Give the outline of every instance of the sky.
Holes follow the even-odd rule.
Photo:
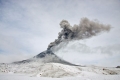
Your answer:
[[[96,20],[104,24],[110,24],[112,28],[111,28],[110,32],[100,34],[100,35],[87,39],[79,41],[83,43],[88,46],[93,47],[100,46],[115,45],[119,45],[120,43],[120,21],[120,0],[70,0],[0,0],[0,62],[11,62],[16,60],[20,60],[29,58],[45,50],[50,42],[54,41],[57,38],[58,34],[61,30],[59,23],[64,19],[69,21],[71,25],[78,24],[79,24],[81,18],[86,17],[91,20]]]

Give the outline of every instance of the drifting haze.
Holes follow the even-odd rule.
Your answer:
[[[114,67],[120,64],[120,44],[115,45],[103,46],[102,47],[100,46],[96,47],[88,46],[84,44],[83,44],[79,41],[72,41],[68,42],[63,42],[61,43],[55,47],[54,48],[54,53],[58,55],[61,58],[72,63],[80,65],[95,65],[109,67],[107,66],[111,67]]]

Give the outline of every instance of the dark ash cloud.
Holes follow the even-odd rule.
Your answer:
[[[59,32],[58,37],[58,39],[55,39],[55,41],[49,44],[48,49],[50,49],[64,41],[79,40],[89,38],[93,36],[95,36],[100,33],[102,32],[109,31],[110,31],[111,26],[109,25],[102,24],[97,21],[93,21],[88,19],[89,18],[82,18],[79,25],[76,25],[76,24],[73,26],[71,26],[69,22],[66,20],[62,20],[60,23],[61,28],[62,28],[61,32]]]

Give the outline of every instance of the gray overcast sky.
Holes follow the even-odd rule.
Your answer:
[[[120,38],[120,0],[0,0],[0,58],[0,62],[7,62],[8,57],[15,58],[10,61],[12,61],[17,59],[19,60],[28,58],[28,56],[30,57],[35,55],[42,51],[46,50],[48,44],[56,39],[61,29],[60,30],[59,24],[61,20],[65,19],[69,21],[71,25],[78,24],[79,24],[79,22],[82,17],[86,17],[90,19],[91,20],[98,20],[100,23],[109,24],[113,27],[112,28],[110,32],[101,34],[99,36],[93,37],[84,41],[83,41],[86,45],[91,46],[103,46],[108,45],[119,44]],[[22,57],[19,56],[24,56]]]

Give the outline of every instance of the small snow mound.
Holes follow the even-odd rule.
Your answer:
[[[8,72],[9,74],[13,74],[15,72]]]

